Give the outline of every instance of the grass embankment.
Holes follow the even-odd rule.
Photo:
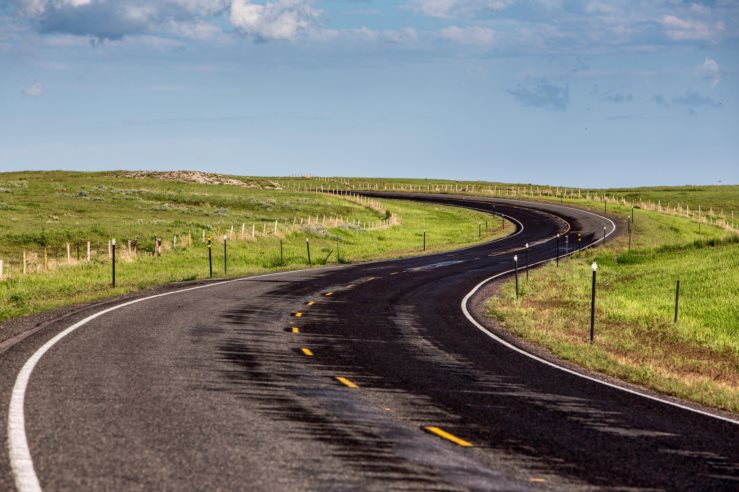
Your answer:
[[[489,300],[489,315],[501,322],[504,328],[528,341],[541,345],[557,356],[588,368],[669,394],[735,412],[739,411],[739,254],[738,237],[718,227],[703,223],[699,232],[697,224],[686,219],[637,209],[633,229],[632,251],[627,250],[628,235],[624,234],[605,247],[588,250],[560,263],[560,267],[550,264],[531,272],[529,284],[522,282],[522,299],[515,301],[515,287],[511,281],[504,282],[498,295]],[[590,304],[592,271],[590,267],[593,260],[599,264],[598,276],[595,344],[589,344]],[[679,322],[673,323],[676,282],[680,278]],[[609,205],[609,211],[624,218],[629,214],[631,208]]]
[[[497,221],[486,214],[457,208],[383,199],[382,205],[399,218],[401,224],[373,230],[356,224],[376,224],[386,216],[365,205],[334,196],[284,190],[272,179],[237,178],[241,184],[203,184],[167,180],[155,175],[133,178],[114,173],[86,173],[48,172],[40,173],[0,173],[0,257],[5,263],[5,280],[0,281],[0,321],[67,305],[100,299],[173,282],[208,278],[207,246],[201,242],[203,230],[214,237],[213,254],[214,277],[223,277],[223,234],[234,228],[233,240],[228,241],[228,277],[307,267],[306,237],[310,242],[312,264],[347,262],[422,254],[423,230],[427,231],[426,253],[441,251],[494,238],[501,234]],[[117,238],[117,288],[110,288],[111,272],[108,239]],[[152,256],[156,237],[164,239],[162,256]],[[128,256],[128,240],[137,240],[137,256]],[[489,231],[478,237],[478,224],[490,223]],[[92,242],[92,260],[85,261],[87,240]],[[26,252],[28,274],[22,275],[22,253]],[[334,217],[344,217],[345,223],[334,226]],[[245,223],[245,239],[241,239],[241,225]],[[71,263],[67,259],[67,242],[71,251]],[[44,250],[48,258],[48,272],[44,264]],[[278,231],[275,235],[273,222],[278,221]],[[280,260],[280,240],[284,248]],[[340,257],[336,255],[337,241]]]

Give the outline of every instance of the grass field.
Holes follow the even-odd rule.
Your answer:
[[[718,185],[662,187],[620,188],[592,189],[530,184],[516,184],[481,181],[462,181],[435,179],[339,178],[327,177],[310,179],[280,178],[283,185],[296,188],[334,187],[357,190],[368,189],[463,194],[489,196],[504,198],[516,198],[539,201],[560,202],[578,206],[591,207],[602,210],[602,202],[593,199],[594,195],[601,199],[605,193],[609,198],[609,207],[617,199],[648,208],[671,208],[674,214],[675,207],[680,206],[683,211],[688,207],[691,217],[695,220],[701,218],[714,223],[720,219],[739,231],[739,185]],[[585,196],[590,196],[591,200],[586,200]]]
[[[697,222],[652,211],[636,210],[633,227],[632,250],[628,250],[628,235],[621,235],[606,246],[586,251],[560,263],[560,267],[549,265],[531,272],[529,284],[522,282],[522,299],[515,301],[515,288],[510,280],[503,284],[499,295],[489,300],[489,315],[499,321],[504,328],[529,341],[541,345],[557,356],[588,368],[666,393],[735,412],[739,411],[739,265],[739,242],[736,235],[716,226],[702,224],[699,232]],[[593,260],[598,263],[598,292],[596,316],[596,341],[592,346],[589,342],[591,267]],[[676,282],[679,278],[681,283],[678,323],[673,322]],[[614,206],[609,211],[625,219],[630,212],[630,207]]]
[[[241,178],[227,185],[173,181],[158,175],[124,175],[120,173],[87,173],[45,172],[41,173],[0,173],[0,258],[5,264],[5,279],[0,284],[0,321],[65,305],[99,299],[172,282],[208,278],[207,245],[201,241],[204,232],[216,238],[213,250],[215,276],[223,276],[223,234],[234,228],[233,240],[228,241],[228,277],[307,267],[306,238],[310,241],[312,264],[348,262],[422,254],[423,233],[426,229],[426,253],[445,250],[497,237],[503,233],[487,214],[455,208],[383,199],[384,208],[399,218],[399,225],[371,230],[365,226],[384,220],[386,215],[364,204],[334,196],[281,189],[275,180],[264,178]],[[117,288],[110,288],[111,275],[108,242],[112,237],[118,239]],[[153,256],[155,238],[162,238],[163,255]],[[137,240],[137,255],[128,256],[128,240]],[[91,262],[85,261],[87,240],[92,244]],[[22,254],[26,252],[27,274],[22,274]],[[490,227],[479,237],[478,225],[487,223]],[[342,217],[345,223],[334,226],[336,217]],[[245,240],[241,240],[241,224],[245,224]],[[70,246],[71,262],[67,258],[67,242]],[[278,233],[274,233],[274,221],[278,221]],[[252,224],[256,235],[251,238]]]

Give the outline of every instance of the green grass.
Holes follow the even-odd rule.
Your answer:
[[[383,199],[384,206],[402,221],[398,226],[372,230],[351,225],[355,221],[366,223],[382,220],[386,216],[362,204],[333,196],[279,189],[273,179],[240,178],[245,186],[189,183],[165,180],[156,175],[133,178],[116,173],[87,173],[45,172],[41,173],[0,173],[0,208],[0,259],[4,260],[6,279],[0,283],[0,321],[58,307],[108,297],[173,282],[208,278],[207,246],[201,241],[203,229],[215,238],[213,252],[215,276],[223,276],[223,252],[222,235],[235,226],[234,240],[228,242],[229,277],[308,267],[305,238],[310,240],[312,264],[341,263],[422,254],[423,229],[427,229],[427,253],[446,250],[500,236],[499,221],[486,214],[457,208]],[[110,261],[108,257],[108,239],[118,239],[117,288],[110,288]],[[86,241],[92,242],[92,262],[77,262],[77,245],[84,260]],[[152,256],[155,237],[163,238],[163,255]],[[127,240],[138,241],[138,256],[128,256]],[[332,227],[330,217],[344,216],[350,224]],[[478,225],[489,221],[490,229],[478,238]],[[26,251],[28,274],[22,275],[22,254]],[[67,264],[66,243],[71,243],[72,265]],[[247,224],[245,240],[240,240],[241,224]],[[49,271],[44,271],[44,250],[49,258]],[[251,240],[251,224],[256,224],[257,236]],[[273,234],[275,219],[279,224],[278,235]],[[315,225],[315,217],[321,217],[321,225]],[[190,230],[193,244],[187,247]],[[306,222],[309,215],[313,218],[310,227]],[[324,214],[329,224],[322,225]],[[284,248],[280,258],[280,240]]]
[[[739,411],[739,273],[739,241],[736,235],[716,226],[702,224],[699,233],[697,224],[686,219],[645,210],[636,210],[632,248],[628,250],[628,235],[622,235],[604,248],[589,250],[560,263],[560,267],[549,265],[530,273],[530,283],[522,282],[523,297],[516,302],[514,284],[509,280],[502,285],[500,293],[488,301],[489,315],[500,322],[504,328],[529,341],[541,345],[557,356],[588,368],[666,393],[735,412]],[[589,343],[591,264],[594,260],[599,264],[596,333],[596,342],[592,347]],[[681,281],[679,322],[673,323],[676,279]],[[631,208],[615,206],[610,211],[625,218]]]
[[[366,189],[405,191],[429,191],[437,193],[464,194],[558,202],[563,194],[565,203],[602,209],[602,203],[585,200],[586,196],[601,198],[604,193],[611,199],[624,199],[630,204],[643,205],[650,208],[660,206],[674,208],[679,204],[683,210],[689,206],[692,216],[700,209],[701,215],[714,221],[720,218],[733,225],[734,229],[739,229],[739,185],[729,185],[623,188],[591,189],[530,184],[514,184],[497,182],[399,178],[394,179],[382,178],[347,178],[326,177],[306,179],[280,178],[283,185],[295,188],[310,188],[320,186],[359,190]]]

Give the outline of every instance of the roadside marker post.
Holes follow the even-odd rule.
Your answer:
[[[309,240],[310,239],[306,238],[306,243],[307,253],[308,263],[310,267],[311,265],[311,258],[310,251]]]
[[[591,305],[591,312],[590,335],[590,344],[594,343],[595,327],[595,316],[596,294],[596,275],[598,266],[595,260],[592,264],[592,282]]]
[[[565,236],[566,256],[568,253],[569,255],[569,234]]]
[[[676,284],[675,301],[674,322],[675,323],[677,323],[678,319],[679,298],[680,286],[680,281],[678,278]]]
[[[631,249],[632,239],[632,229],[633,217],[630,221],[628,218],[628,217],[627,215],[628,232],[629,236],[628,243],[628,247],[629,251]]]
[[[529,243],[525,243],[525,263],[526,279],[528,283],[529,277],[529,262],[528,255],[529,247]]]
[[[558,233],[556,237],[556,263],[557,267],[559,266],[560,252],[560,247],[559,242],[560,238],[560,234]]]
[[[603,226],[603,244],[605,247],[606,243],[606,230],[607,230],[606,226]]]
[[[423,251],[427,250],[426,249],[426,231],[424,231],[423,234]]]
[[[280,263],[282,264],[284,263],[283,254],[283,241],[284,240],[280,239]]]
[[[212,239],[209,235],[207,238],[208,255],[209,263],[209,275],[211,279],[213,277],[212,258]]]
[[[224,249],[224,275],[228,274],[227,273],[227,236],[225,233],[223,237]]]
[[[513,260],[514,258],[515,277],[516,295],[516,299],[520,298],[519,297],[519,288],[518,267],[518,258],[515,254]]]
[[[337,236],[336,241],[336,253],[337,263],[340,263],[340,256],[339,243],[339,239]]]
[[[482,234],[481,229],[481,224],[478,224],[478,239],[481,239]]]
[[[116,240],[112,238],[112,251],[111,249],[112,255],[112,287],[116,288]]]

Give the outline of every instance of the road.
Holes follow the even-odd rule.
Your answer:
[[[736,490],[739,484],[739,426],[733,422],[618,389],[547,365],[501,343],[472,323],[463,313],[461,301],[481,281],[512,268],[512,256],[528,241],[530,264],[554,257],[554,235],[566,231],[581,231],[586,246],[615,231],[613,222],[595,214],[560,206],[442,196],[416,198],[505,214],[520,223],[516,234],[495,242],[454,252],[401,260],[332,267],[203,284],[155,297],[122,301],[107,312],[86,310],[52,323],[7,349],[0,357],[0,398],[8,451],[0,454],[0,490],[187,490],[588,490],[595,489]],[[483,288],[465,304],[479,325],[496,331],[480,314],[481,300],[490,289]]]

